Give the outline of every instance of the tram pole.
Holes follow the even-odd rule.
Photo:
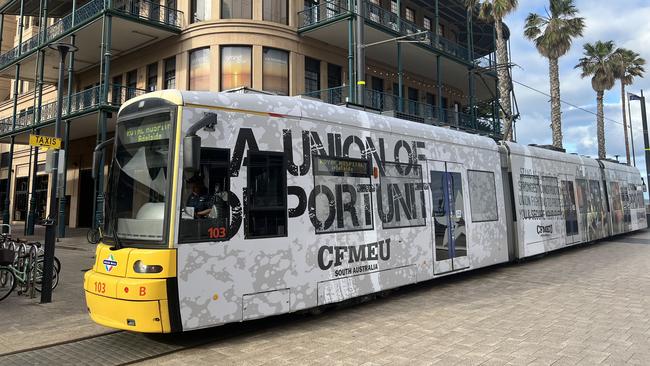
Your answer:
[[[51,173],[51,179],[52,185],[49,194],[49,215],[44,224],[46,228],[45,238],[42,287],[41,298],[41,303],[47,303],[51,302],[52,292],[52,276],[54,269],[54,259],[56,232],[57,204],[56,198],[58,191],[57,185],[58,169],[58,150],[54,149],[51,153],[51,162],[52,166]],[[68,53],[76,51],[76,47],[72,45],[64,43],[52,43],[48,47],[58,51],[60,56],[57,95],[57,103],[55,129],[55,138],[59,139],[61,136],[61,127],[65,65],[65,58]]]
[[[644,135],[644,149],[645,155],[646,177],[645,184],[648,185],[649,183],[648,177],[650,173],[650,151],[648,131],[646,110],[645,99],[643,92],[643,90],[641,90],[640,102],[641,106],[642,123]]]

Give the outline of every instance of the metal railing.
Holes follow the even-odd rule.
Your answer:
[[[126,101],[136,96],[146,93],[146,91],[142,89],[133,88],[115,84],[109,84],[110,92],[106,102],[102,102],[102,91],[100,85],[63,97],[62,117],[67,118],[76,115],[92,111],[102,106],[118,107]],[[52,121],[56,119],[57,100],[45,103],[41,107],[41,116],[40,121],[36,121],[36,125]],[[34,110],[32,109],[21,112],[17,115],[15,130],[31,126],[34,119]],[[0,135],[12,132],[13,117],[11,116],[0,119]]]
[[[164,6],[157,2],[145,0],[113,0],[113,9],[124,14],[148,21],[151,21],[177,28],[181,28],[183,24],[183,12],[175,9]]]
[[[102,15],[106,9],[105,0],[92,0],[80,7],[73,13],[67,15],[48,27],[42,29],[34,36],[0,56],[0,69],[5,67],[22,56],[36,50],[41,44],[41,39],[45,39],[45,43],[51,42],[63,36],[76,27],[83,25]],[[122,14],[144,20],[180,29],[183,23],[183,12],[146,0],[114,0],[111,9]],[[43,31],[45,34],[43,38]]]
[[[479,114],[474,121],[468,110],[460,111],[448,108],[443,108],[416,100],[411,100],[407,98],[401,98],[402,110],[399,112],[400,97],[395,95],[379,91],[366,89],[364,93],[364,100],[362,104],[366,107],[381,111],[382,113],[396,117],[430,124],[445,125],[474,132],[485,133],[495,136],[500,136],[500,130],[489,116]],[[319,99],[326,103],[340,105],[349,101],[349,87],[341,86],[302,94],[304,96]]]
[[[428,48],[438,50],[465,60],[469,59],[469,54],[468,49],[453,41],[439,35],[402,18],[398,15],[378,5],[369,2],[365,2],[363,17],[368,21],[401,35],[405,35],[426,32],[424,37],[420,36],[421,44]],[[299,17],[298,29],[324,24],[329,21],[349,12],[346,0],[331,0],[303,10],[298,13]]]
[[[329,0],[303,10],[298,13],[298,27],[302,28],[311,26],[328,21],[348,13],[347,0]]]

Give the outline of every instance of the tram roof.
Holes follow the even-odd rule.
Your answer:
[[[640,175],[638,168],[637,167],[628,165],[616,162],[605,160],[600,160],[600,162],[603,166],[605,169],[614,170],[620,171],[628,173],[632,173],[636,175]]]
[[[305,126],[309,126],[310,121],[315,123],[322,121],[381,132],[392,133],[408,136],[412,138],[421,138],[496,151],[498,147],[495,141],[488,137],[443,127],[420,123],[350,108],[343,106],[338,106],[307,98],[257,94],[201,92],[193,91],[178,91],[183,104],[203,105],[208,106],[229,108],[260,113],[267,113],[272,116],[289,116],[302,119]]]
[[[511,154],[534,157],[537,158],[563,162],[572,163],[584,166],[588,166],[599,167],[599,164],[597,160],[587,156],[582,156],[559,151],[557,151],[537,146],[525,145],[512,142],[505,142]]]

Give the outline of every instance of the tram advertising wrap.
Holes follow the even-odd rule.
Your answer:
[[[490,138],[340,107],[306,99],[255,94],[161,91],[134,98],[123,105],[118,116],[116,139],[108,183],[105,236],[97,249],[96,264],[84,277],[89,313],[95,322],[111,327],[142,332],[174,332],[203,328],[317,307],[425,280],[521,258],[647,226],[638,205],[642,184],[635,168],[512,143],[498,144]]]

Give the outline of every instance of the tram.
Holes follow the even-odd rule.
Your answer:
[[[499,144],[487,137],[328,104],[304,98],[267,95],[179,91],[154,92],[129,100],[119,111],[107,184],[104,238],[97,247],[94,267],[85,274],[84,285],[89,317],[107,327],[150,333],[180,332],[312,308],[426,280],[519,259],[647,227],[643,198],[644,183],[635,167],[509,142]]]

